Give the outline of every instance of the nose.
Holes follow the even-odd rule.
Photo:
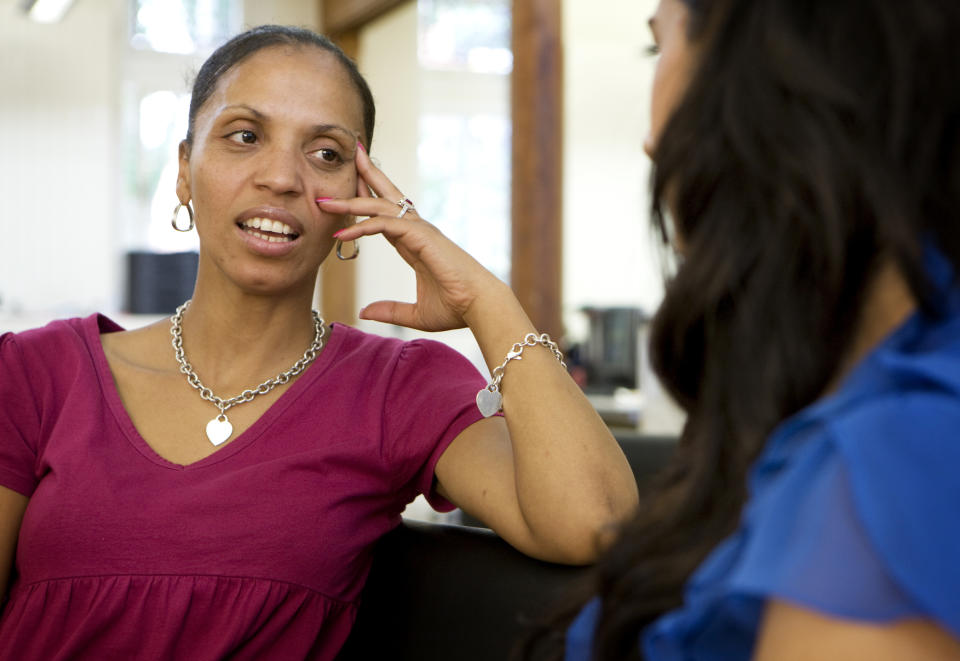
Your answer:
[[[654,138],[651,130],[647,135],[645,139],[643,144],[643,148],[645,152],[650,159],[653,159],[655,151],[655,147]]]
[[[258,165],[255,175],[254,182],[256,186],[270,191],[277,195],[289,196],[302,194],[305,190],[299,150],[281,145],[276,144],[260,150],[258,157]]]

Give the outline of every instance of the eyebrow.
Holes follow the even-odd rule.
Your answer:
[[[317,134],[335,131],[344,133],[350,140],[358,140],[360,135],[338,124],[326,123],[320,123],[310,127],[311,132]],[[269,117],[255,108],[245,104],[233,104],[223,108],[224,111],[241,109],[251,113],[257,120],[267,120]]]

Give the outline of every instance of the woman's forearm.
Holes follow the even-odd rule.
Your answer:
[[[598,551],[599,535],[632,513],[638,503],[637,486],[632,472],[620,447],[589,401],[549,349],[537,346],[524,348],[521,358],[507,364],[501,384],[504,414],[512,442],[517,500],[530,533],[541,545],[554,546],[572,561],[589,563]],[[477,299],[463,317],[473,332],[491,371],[502,363],[508,351],[528,333],[537,331],[508,287],[503,283]]]

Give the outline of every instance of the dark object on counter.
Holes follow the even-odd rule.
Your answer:
[[[589,319],[589,335],[579,348],[578,358],[586,373],[585,392],[610,393],[619,387],[638,389],[640,329],[649,319],[640,308],[620,307],[587,307],[582,309]]]
[[[197,273],[199,255],[195,252],[167,253],[158,253],[134,251],[126,254],[127,284],[124,310],[133,314],[173,314],[176,308],[187,299],[191,297]]]

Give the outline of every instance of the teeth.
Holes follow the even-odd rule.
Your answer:
[[[267,235],[255,230],[250,230],[249,233],[255,237],[268,242],[289,242],[293,240],[292,238],[286,236],[280,237],[273,235]]]
[[[277,234],[291,235],[295,233],[290,226],[280,221],[267,218],[252,218],[244,221],[243,226],[249,228],[262,230],[264,232],[271,232]]]

